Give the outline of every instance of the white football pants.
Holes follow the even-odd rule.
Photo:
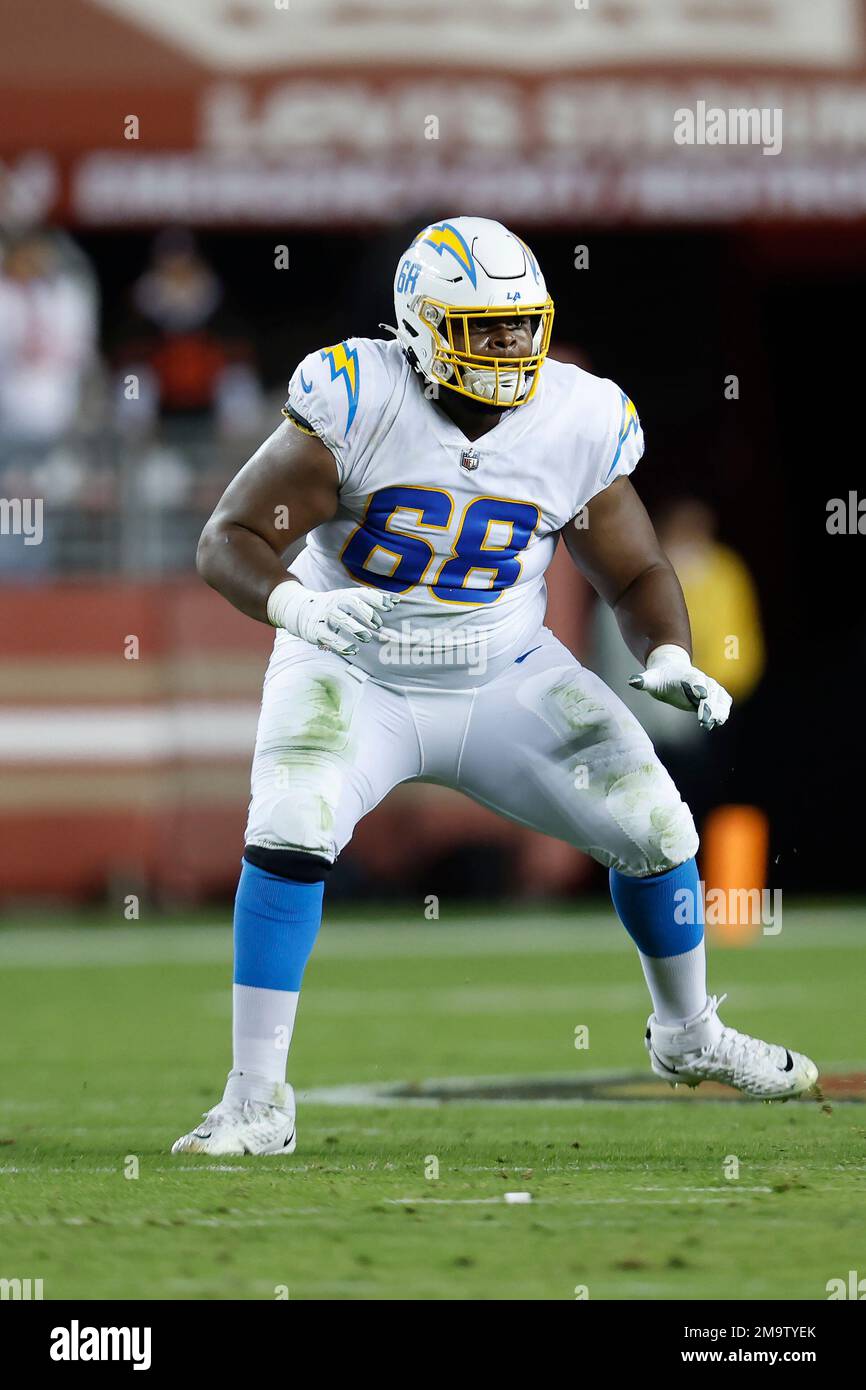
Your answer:
[[[547,629],[541,629],[524,656],[492,681],[469,690],[392,688],[384,686],[339,657],[297,639],[281,642],[266,675],[252,773],[252,797],[245,843],[312,852],[333,861],[352,836],[356,823],[401,782],[420,779],[453,787],[501,815],[578,847],[606,866],[637,876],[664,872],[694,855],[699,844],[692,817],[643,729],[621,701],[596,675],[585,669]]]

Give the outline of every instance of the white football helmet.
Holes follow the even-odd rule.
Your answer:
[[[527,402],[534,393],[550,341],[554,308],[536,259],[527,245],[500,223],[483,218],[459,217],[423,228],[400,259],[395,278],[396,335],[412,365],[428,380],[489,406],[507,408]],[[533,325],[532,353],[518,358],[473,355],[470,351],[470,322],[530,317]]]

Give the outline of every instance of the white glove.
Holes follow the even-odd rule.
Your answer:
[[[359,643],[368,643],[383,625],[381,613],[390,611],[399,600],[399,596],[371,588],[354,587],[324,592],[311,591],[296,580],[288,580],[277,585],[268,598],[267,615],[271,624],[287,631],[320,648],[345,656],[356,655]]]
[[[692,665],[691,659],[684,648],[671,644],[656,647],[648,656],[644,673],[632,676],[627,683],[632,687],[645,691],[657,699],[685,711],[697,710],[700,727],[709,730],[726,722],[733,700],[724,687]]]

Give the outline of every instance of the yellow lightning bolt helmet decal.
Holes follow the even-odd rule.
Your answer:
[[[425,229],[416,238],[412,245],[419,243],[432,246],[441,257],[445,251],[451,255],[465,272],[475,288],[477,283],[476,270],[471,250],[458,230],[450,223],[444,222]]]

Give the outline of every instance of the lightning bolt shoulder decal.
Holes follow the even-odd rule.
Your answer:
[[[628,437],[632,433],[636,434],[639,426],[637,411],[632,401],[626,396],[624,392],[620,391],[622,402],[622,412],[616,452],[603,482],[611,476],[619,460],[624,445]]]
[[[329,364],[332,382],[342,378],[347,393],[348,407],[344,439],[351,427],[356,413],[359,398],[360,382],[360,374],[357,350],[349,347],[344,341],[338,344],[322,350],[320,357]]]

